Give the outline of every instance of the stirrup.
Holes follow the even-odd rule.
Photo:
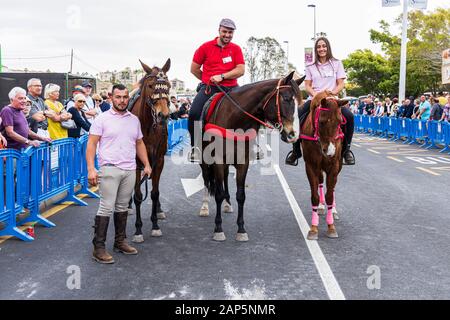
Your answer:
[[[346,165],[355,165],[355,158],[353,153],[350,149],[346,149],[348,150],[344,151],[343,156],[343,161],[344,159],[343,164]],[[347,162],[346,158],[346,154],[349,153],[350,153],[353,160],[352,160],[349,162]]]
[[[192,147],[188,154],[188,161],[190,161],[192,163],[199,163],[200,161],[200,149],[197,147]]]
[[[285,164],[291,165],[293,166],[297,166],[298,164],[298,160],[299,158],[293,153],[295,152],[291,150],[287,155],[285,160]],[[293,161],[292,161],[289,159],[291,156],[295,156],[297,158]]]

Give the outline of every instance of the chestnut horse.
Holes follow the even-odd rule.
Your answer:
[[[305,77],[297,80],[293,80],[294,71],[284,78],[264,81],[250,84],[234,89],[225,96],[214,110],[209,120],[205,126],[206,136],[203,140],[203,158],[200,165],[206,189],[210,194],[215,196],[216,206],[215,228],[213,238],[216,242],[226,240],[222,227],[221,211],[223,202],[226,198],[227,180],[230,164],[236,168],[236,175],[238,211],[237,221],[238,229],[236,241],[248,241],[248,236],[244,227],[245,182],[249,166],[250,154],[250,144],[256,137],[257,131],[261,125],[280,130],[281,138],[284,142],[291,143],[295,141],[296,135],[294,129],[295,98],[300,105],[302,99],[299,87]],[[215,137],[213,141],[207,141],[209,132]],[[238,130],[242,133],[234,133]],[[225,139],[221,140],[225,134]]]
[[[159,184],[161,175],[164,165],[164,157],[167,151],[168,136],[167,121],[169,114],[169,95],[170,83],[168,79],[167,74],[170,68],[170,58],[162,68],[155,67],[151,68],[145,64],[141,62],[142,67],[146,74],[140,82],[140,95],[134,103],[131,112],[139,118],[143,135],[143,140],[146,146],[148,156],[152,171],[151,176],[152,188],[151,192],[152,206],[151,220],[152,222],[152,236],[161,236],[162,234],[157,222],[158,218],[165,218],[159,199]],[[136,230],[133,239],[134,242],[143,242],[142,225],[140,207],[142,202],[144,201],[141,190],[141,173],[143,169],[143,165],[137,158],[136,181],[134,195],[134,201],[136,209],[136,220],[135,224]]]
[[[317,94],[312,100],[310,112],[302,127],[301,134],[306,173],[309,181],[311,192],[312,214],[312,222],[310,230],[307,237],[310,240],[318,240],[318,232],[319,218],[318,213],[320,201],[326,201],[327,207],[326,221],[328,225],[327,236],[331,238],[337,238],[338,236],[334,223],[335,200],[334,195],[335,188],[338,176],[342,168],[342,141],[344,136],[340,126],[345,124],[345,119],[342,115],[340,107],[348,103],[348,101],[335,99],[329,90]],[[326,175],[326,193],[323,198],[323,190],[324,172]]]

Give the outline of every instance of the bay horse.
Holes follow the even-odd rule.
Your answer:
[[[330,238],[337,238],[338,236],[334,223],[334,214],[336,205],[335,200],[335,188],[338,176],[342,168],[342,141],[344,137],[341,127],[345,123],[345,119],[342,115],[341,110],[341,106],[345,105],[349,101],[337,99],[332,95],[331,91],[318,92],[311,102],[311,108],[308,116],[302,126],[301,135],[306,173],[309,181],[311,192],[312,214],[312,221],[310,230],[307,237],[308,240],[318,240],[319,211],[321,202],[326,202],[327,215],[326,216],[326,221],[328,225],[327,236]],[[326,193],[324,197],[323,192],[324,172],[326,175]]]
[[[169,97],[170,83],[167,76],[171,62],[169,58],[162,68],[155,67],[151,68],[141,61],[140,62],[146,74],[140,81],[140,96],[134,101],[131,112],[139,118],[144,141],[152,171],[151,176],[152,188],[151,192],[152,206],[151,220],[152,222],[152,236],[156,237],[163,236],[158,223],[158,218],[165,218],[165,214],[161,211],[161,205],[159,199],[159,184],[164,165],[164,158],[167,151],[168,136],[167,121],[169,114]],[[141,173],[143,169],[143,164],[136,158],[137,163],[136,176],[136,182],[134,190],[134,202],[136,210],[135,234],[133,238],[133,242],[143,242],[142,225],[140,205],[144,201],[141,190]]]
[[[216,203],[216,209],[215,226],[213,240],[225,242],[226,238],[222,228],[221,207],[228,191],[227,179],[230,165],[236,167],[236,175],[238,211],[237,221],[238,229],[236,240],[243,242],[249,240],[244,225],[245,182],[249,166],[250,156],[250,143],[256,138],[258,129],[262,125],[269,128],[279,130],[282,140],[287,143],[294,143],[296,135],[294,125],[295,99],[300,105],[302,100],[299,86],[305,78],[293,80],[294,71],[287,76],[280,79],[267,80],[250,84],[234,89],[221,99],[217,106],[210,114],[209,120],[204,123],[204,131],[202,159],[200,165],[205,186],[210,195],[214,195]],[[207,137],[210,132],[214,140]],[[212,152],[208,160],[208,151]]]

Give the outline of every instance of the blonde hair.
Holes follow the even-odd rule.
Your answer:
[[[46,85],[44,91],[44,98],[47,99],[49,98],[50,93],[55,92],[59,92],[61,87],[55,84],[50,83]]]
[[[100,95],[96,93],[97,94],[93,94],[92,97],[93,100],[98,100],[103,101],[103,99]]]

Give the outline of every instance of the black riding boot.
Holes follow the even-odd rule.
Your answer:
[[[343,153],[342,151],[343,157],[343,164],[346,165],[355,165],[355,158],[353,153],[350,149],[350,144],[348,144],[343,146]]]
[[[300,145],[301,143],[301,139],[299,139],[294,143],[293,144],[293,150],[289,152],[287,156],[286,155],[285,163],[288,165],[297,166],[298,164],[298,158],[299,160],[302,156],[302,153]]]

